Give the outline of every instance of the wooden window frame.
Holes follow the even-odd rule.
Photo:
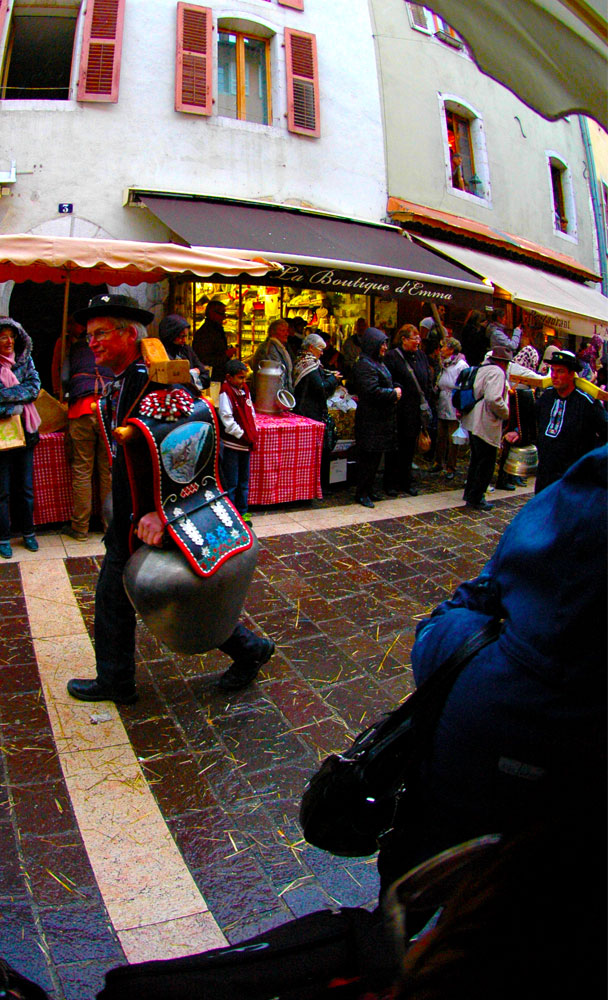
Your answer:
[[[245,39],[262,42],[265,48],[267,123],[252,123],[270,126],[272,122],[271,79],[270,46],[270,39],[250,32],[244,32],[218,26],[218,37],[217,42],[219,47],[219,34],[228,34],[233,35],[237,38],[236,49],[237,89],[237,112],[235,120],[244,121],[252,121],[246,117],[246,84]]]
[[[448,107],[444,107],[447,129],[449,136],[450,130],[454,137],[455,145],[455,153],[462,156],[458,143],[458,130],[450,126],[450,116],[452,116],[454,123],[457,122],[466,124],[468,138],[469,152],[469,157],[471,164],[473,177],[476,173],[475,162],[475,153],[473,140],[472,140],[470,119]]]

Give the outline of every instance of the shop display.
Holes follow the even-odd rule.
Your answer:
[[[347,440],[354,439],[354,426],[355,420],[356,402],[343,386],[338,386],[327,402],[328,412],[333,419],[338,433],[338,440]]]
[[[266,336],[268,325],[274,320],[282,317],[289,320],[298,316],[339,348],[352,333],[357,319],[362,317],[369,321],[369,298],[364,295],[354,295],[338,292],[321,292],[317,290],[275,286],[186,281],[176,284],[172,309],[188,318],[192,331],[203,323],[207,301],[219,295],[227,306],[227,315],[224,327],[229,345],[235,348],[239,357],[245,361],[252,356],[256,348]],[[390,307],[395,303],[382,303]],[[391,312],[390,321],[395,321]]]

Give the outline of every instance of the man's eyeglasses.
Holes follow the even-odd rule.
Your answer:
[[[117,328],[113,328],[109,330],[104,330],[96,331],[92,333],[86,335],[86,340],[89,345],[94,338],[97,341],[103,341],[109,338],[113,333],[118,332]]]

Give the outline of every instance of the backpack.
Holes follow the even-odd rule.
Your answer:
[[[480,366],[472,366],[462,370],[458,377],[456,386],[452,390],[452,403],[456,411],[461,414],[465,414],[471,411],[478,401],[474,394],[474,382]]]

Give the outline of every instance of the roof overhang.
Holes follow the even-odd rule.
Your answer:
[[[175,234],[189,244],[220,247],[242,252],[266,255],[266,251],[285,267],[281,274],[270,279],[273,285],[313,287],[323,290],[472,305],[474,299],[486,301],[492,288],[466,269],[404,236],[399,227],[350,219],[306,209],[196,195],[130,189],[128,203],[144,205]],[[244,247],[257,248],[245,252]]]
[[[387,210],[390,217],[408,228],[415,229],[422,235],[427,233],[434,238],[440,238],[442,233],[469,239],[500,250],[503,255],[507,253],[522,260],[532,260],[590,281],[601,281],[601,276],[587,268],[574,258],[523,238],[503,231],[474,220],[413,203],[397,197],[389,197]]]
[[[596,288],[520,263],[441,241],[417,237],[417,241],[476,272],[479,276],[491,281],[496,288],[506,294],[517,305],[538,315],[544,324],[561,332],[584,336],[591,336],[596,333],[608,337],[608,299]]]

